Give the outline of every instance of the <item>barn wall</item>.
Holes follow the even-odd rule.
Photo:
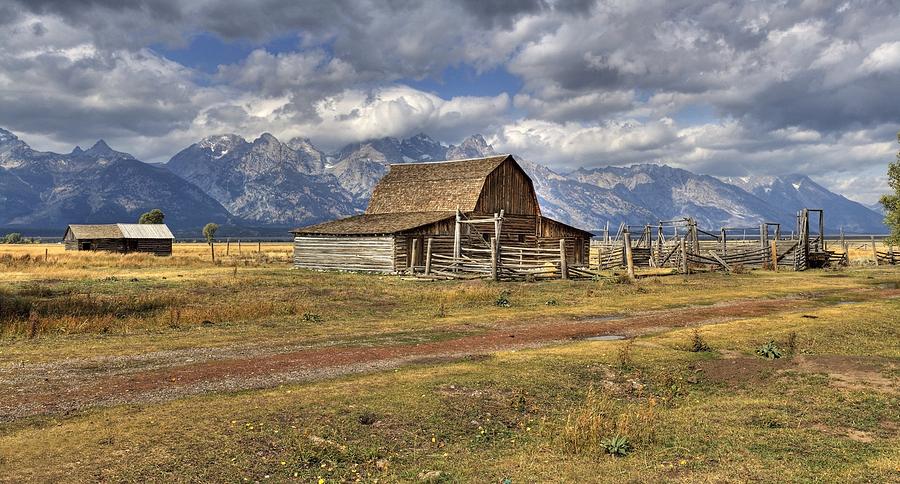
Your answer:
[[[158,256],[168,256],[172,254],[172,239],[137,239],[127,242],[130,243],[128,252],[142,252],[151,253]],[[134,248],[134,244],[136,244],[136,251]]]
[[[589,255],[591,234],[590,234],[547,218],[542,217],[539,224],[539,245],[543,248],[559,248],[559,241],[561,238],[566,240],[566,244],[567,262],[575,264],[587,264]]]
[[[295,236],[294,241],[294,265],[299,268],[329,270],[340,270],[389,273],[394,271],[394,240],[392,236]]]
[[[502,208],[508,215],[539,215],[540,211],[536,195],[530,180],[523,170],[512,160],[507,159],[494,170],[486,179],[474,211],[480,213],[492,213],[499,212]]]

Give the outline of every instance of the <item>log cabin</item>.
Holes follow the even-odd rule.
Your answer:
[[[294,266],[306,269],[396,273],[425,265],[426,240],[431,239],[432,254],[450,256],[467,247],[490,247],[490,240],[499,234],[498,244],[501,248],[526,247],[559,249],[561,239],[566,248],[566,259],[573,267],[587,264],[591,233],[543,216],[532,181],[512,155],[499,155],[489,157],[451,161],[391,164],[388,172],[376,186],[366,211],[362,214],[293,230],[294,240]]]
[[[63,238],[66,250],[87,251],[106,251],[124,253],[141,252],[150,253],[160,256],[168,256],[172,254],[173,234],[165,224],[93,224],[89,225],[73,224],[68,226]]]

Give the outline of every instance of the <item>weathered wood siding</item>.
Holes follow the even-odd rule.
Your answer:
[[[294,240],[294,266],[301,268],[323,270],[338,270],[387,273],[394,272],[394,237],[390,236],[296,236]]]
[[[507,215],[540,215],[540,210],[537,198],[532,183],[525,172],[511,159],[507,159],[486,177],[484,184],[475,208],[475,213],[495,213],[503,209]]]
[[[105,251],[123,253],[131,253],[136,252],[151,253],[158,256],[170,256],[172,253],[172,239],[75,239],[67,236],[64,242],[65,250],[72,250],[79,251],[83,250],[98,251]],[[84,249],[86,243],[90,245]]]

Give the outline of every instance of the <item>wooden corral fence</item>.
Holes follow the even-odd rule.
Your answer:
[[[633,226],[621,225],[613,237],[607,226],[601,239],[592,242],[589,267],[598,271],[628,267],[627,252],[632,254],[631,263],[638,268],[672,268],[682,273],[700,270],[722,270],[728,272],[739,269],[784,269],[800,271],[813,267],[848,264],[848,248],[842,237],[839,250],[829,250],[824,239],[824,212],[819,209],[804,209],[797,213],[797,226],[790,236],[784,236],[779,223],[763,223],[756,227],[721,227],[716,233],[699,229],[696,220],[688,218],[660,222],[656,225]],[[891,253],[876,253],[878,259],[883,261],[892,258]],[[818,218],[818,227],[811,226],[810,214]]]
[[[804,209],[797,214],[797,225],[788,237],[784,235],[779,223],[763,223],[756,227],[723,227],[714,232],[700,229],[696,221],[690,218],[662,221],[655,225],[631,226],[622,224],[614,234],[606,227],[601,237],[592,241],[586,264],[575,266],[567,262],[565,242],[561,241],[558,248],[514,246],[499,246],[497,237],[490,237],[483,247],[459,247],[455,257],[431,253],[431,240],[427,241],[424,266],[410,268],[410,272],[426,278],[481,278],[497,280],[525,280],[595,278],[611,277],[608,272],[624,269],[628,277],[635,278],[635,268],[670,269],[669,273],[687,273],[703,271],[733,271],[749,269],[787,270],[800,271],[815,267],[846,265],[848,261],[848,247],[843,237],[838,242],[838,250],[830,250],[824,237],[824,213],[818,209]],[[885,252],[876,250],[873,241],[873,254],[879,263],[895,264],[900,260],[891,247]],[[492,223],[498,235],[502,224],[502,213],[499,218],[469,221],[469,223]],[[818,222],[811,225],[811,217]]]

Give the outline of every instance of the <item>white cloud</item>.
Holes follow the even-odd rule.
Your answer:
[[[868,55],[863,62],[862,69],[867,72],[887,72],[900,70],[900,41],[881,44]]]

